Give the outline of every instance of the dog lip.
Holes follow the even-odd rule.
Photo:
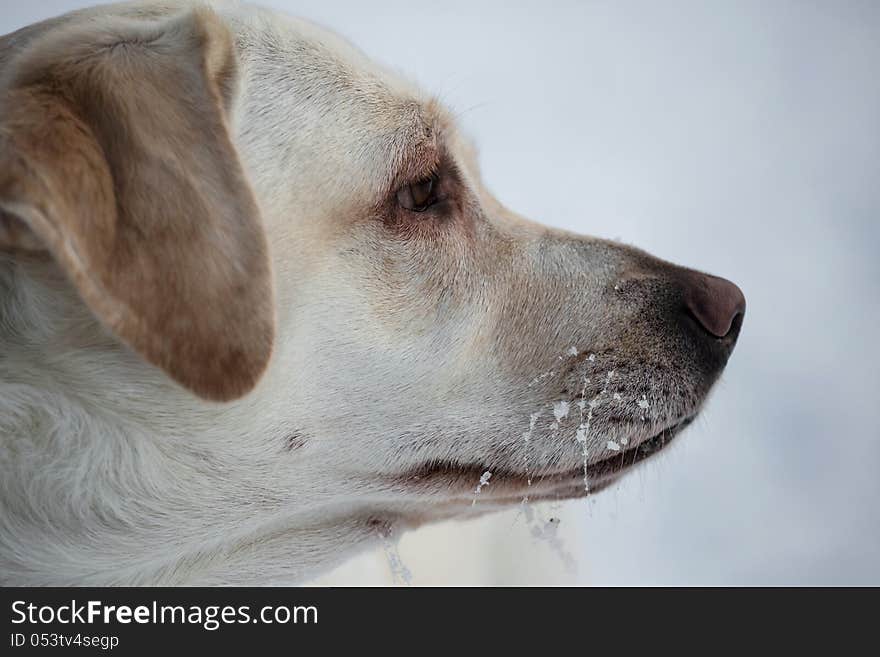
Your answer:
[[[501,466],[494,467],[483,464],[458,464],[447,460],[423,464],[409,471],[403,476],[404,481],[417,484],[441,478],[450,485],[460,485],[473,488],[484,472],[491,472],[490,484],[486,489],[487,495],[505,484],[526,485],[540,487],[546,485],[563,485],[567,482],[584,481],[584,466],[554,471],[540,470],[530,473]],[[663,450],[696,416],[684,417],[651,437],[626,450],[587,465],[587,481],[590,486],[604,487],[604,483],[619,476],[628,470]]]
[[[625,471],[657,454],[670,444],[675,437],[695,419],[695,415],[685,417],[660,431],[650,438],[630,448],[591,464],[587,465],[587,477],[599,479],[618,476]]]

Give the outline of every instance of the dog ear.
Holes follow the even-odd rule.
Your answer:
[[[49,251],[97,318],[124,342],[179,383],[204,398],[221,401],[238,398],[252,389],[269,363],[274,335],[273,289],[267,246],[258,208],[230,138],[226,120],[236,85],[236,63],[231,33],[209,9],[199,9],[160,23],[120,22],[64,32],[30,47],[15,60],[0,99],[0,248]]]

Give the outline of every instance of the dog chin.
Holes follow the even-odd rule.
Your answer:
[[[436,510],[442,514],[442,508],[471,509],[476,512],[483,512],[522,503],[525,499],[530,502],[572,499],[596,493],[608,487],[629,471],[667,448],[673,441],[693,420],[694,415],[682,419],[627,449],[622,449],[602,459],[561,469],[540,469],[530,472],[524,467],[487,467],[482,464],[460,464],[444,461],[428,463],[410,471],[402,479],[407,488],[428,494],[444,492],[445,501]]]

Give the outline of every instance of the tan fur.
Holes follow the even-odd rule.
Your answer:
[[[228,134],[226,115],[235,80],[235,62],[229,31],[209,10],[196,11],[150,27],[133,26],[124,19],[69,31],[34,46],[14,64],[9,88],[0,101],[0,203],[5,213],[0,222],[1,246],[34,249],[39,242],[21,228],[24,222],[54,255],[94,313],[120,338],[183,385],[207,399],[228,400],[249,392],[265,369],[272,350],[274,327],[271,274],[259,211]]]

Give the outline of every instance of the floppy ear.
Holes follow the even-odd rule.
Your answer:
[[[194,393],[211,400],[229,400],[247,393],[257,382],[270,358],[274,334],[273,292],[266,240],[256,203],[227,130],[226,116],[235,89],[236,67],[231,34],[211,10],[199,9],[160,23],[116,22],[63,32],[32,46],[15,61],[5,90],[0,95],[0,249],[47,249],[63,269],[93,313],[126,344]]]

